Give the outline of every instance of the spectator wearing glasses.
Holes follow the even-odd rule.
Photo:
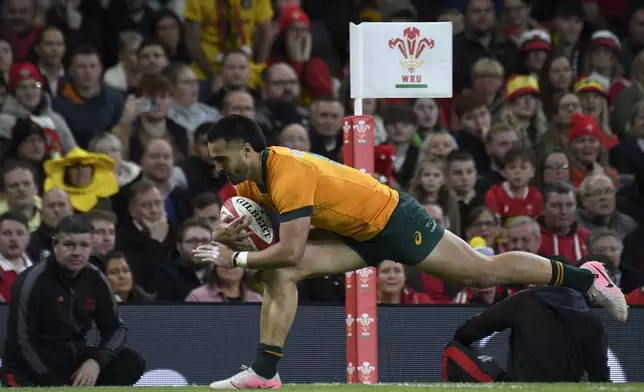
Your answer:
[[[266,122],[266,128],[263,127],[268,145],[274,145],[278,143],[278,139],[279,131],[287,125],[291,123],[299,123],[308,128],[309,126],[309,113],[304,107],[300,106],[299,101],[301,93],[301,86],[296,72],[291,66],[285,63],[274,63],[267,68],[264,72],[264,83],[262,87],[262,94],[263,104],[257,110],[257,115],[259,122]]]
[[[168,117],[187,131],[189,135],[193,135],[198,126],[204,123],[217,121],[221,116],[217,110],[203,103],[198,102],[198,94],[199,82],[190,66],[179,63],[174,63],[164,69],[163,74],[171,82],[172,86],[171,102],[168,111]]]
[[[483,205],[473,209],[466,224],[465,237],[468,241],[475,237],[482,237],[485,241],[488,247],[493,249],[496,254],[501,253],[502,247],[502,240],[500,223],[494,211],[487,206]]]
[[[12,65],[8,87],[10,95],[6,97],[0,116],[0,154],[4,154],[13,136],[11,131],[18,119],[28,118],[44,130],[48,140],[47,151],[61,154],[69,151],[77,145],[76,141],[65,119],[53,108],[51,99],[43,90],[45,81],[36,67],[30,63],[20,63]]]
[[[541,191],[546,186],[556,181],[566,182],[570,182],[571,178],[570,160],[566,152],[562,149],[552,149],[544,154],[538,164],[537,171],[535,178],[535,184]]]
[[[616,207],[616,194],[617,190],[611,179],[606,174],[597,174],[585,178],[580,185],[579,192],[581,207],[577,213],[577,221],[579,225],[593,232],[601,228],[613,230],[623,238],[631,232],[637,229],[637,224],[634,219],[627,215],[618,211]]]
[[[156,268],[154,280],[154,290],[157,301],[184,301],[190,292],[202,285],[205,281],[209,265],[202,263],[193,256],[193,252],[198,246],[211,244],[211,227],[207,222],[197,218],[191,218],[182,223],[177,230],[177,236],[176,251],[162,264]]]
[[[153,182],[143,179],[133,184],[128,193],[128,207],[131,217],[125,217],[119,220],[120,226],[117,231],[116,242],[116,248],[124,253],[130,264],[134,278],[143,289],[149,292],[154,292],[153,276],[158,266],[163,262],[176,246],[174,232],[168,220],[161,192]]]

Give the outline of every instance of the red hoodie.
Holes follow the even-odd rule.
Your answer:
[[[590,231],[581,227],[574,223],[569,234],[563,235],[557,235],[546,229],[542,217],[539,220],[541,231],[541,246],[538,252],[547,257],[561,256],[567,259],[576,267],[578,263],[587,253],[586,240],[590,234]]]

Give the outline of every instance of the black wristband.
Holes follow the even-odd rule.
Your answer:
[[[239,255],[240,252],[235,252],[233,255],[232,261],[232,265],[233,267],[237,267],[237,259]]]

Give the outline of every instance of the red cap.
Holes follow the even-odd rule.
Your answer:
[[[292,25],[296,23],[301,23],[305,24],[310,29],[310,20],[308,16],[299,6],[295,4],[291,4],[284,7],[281,11],[281,16],[280,16],[278,32],[281,33],[285,30]]]
[[[570,127],[570,131],[568,137],[568,141],[571,143],[580,138],[587,136],[591,136],[597,138],[604,145],[604,136],[598,124],[592,115],[578,113],[574,113],[571,118]]]
[[[531,30],[523,33],[520,38],[519,47],[519,53],[525,53],[531,51],[544,50],[542,51],[550,52],[552,49],[552,40],[550,35],[546,31],[540,30]]]
[[[621,44],[619,38],[613,33],[608,30],[598,30],[593,33],[591,37],[590,44],[592,46],[604,46],[608,47],[613,50],[619,52],[621,49]]]
[[[20,83],[26,80],[34,80],[44,85],[44,79],[38,70],[35,65],[27,62],[22,63],[17,63],[12,66],[9,72],[9,78],[8,89],[10,93],[14,93]]]

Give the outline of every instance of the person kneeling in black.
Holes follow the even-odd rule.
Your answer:
[[[7,337],[1,372],[1,383],[8,386],[57,386],[132,385],[139,380],[145,369],[145,360],[133,350],[125,348],[127,330],[119,315],[118,305],[105,277],[97,268],[88,263],[91,251],[93,229],[90,221],[83,216],[71,216],[62,219],[55,229],[53,241],[53,255],[44,262],[35,265],[21,274],[12,287],[12,296],[7,324]],[[92,320],[96,323],[101,337],[99,347],[88,347],[85,343],[86,334],[92,329]]]
[[[519,382],[580,382],[586,370],[590,382],[610,382],[610,376],[607,361],[607,337],[600,319],[591,312],[584,296],[577,291],[560,287],[537,287],[516,294],[494,305],[465,323],[457,330],[451,343],[447,345],[443,358],[443,376],[445,381],[470,382],[489,382],[496,381]],[[469,346],[473,343],[507,328],[511,330],[506,372],[501,376],[495,370],[493,361]]]

